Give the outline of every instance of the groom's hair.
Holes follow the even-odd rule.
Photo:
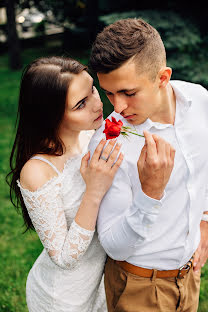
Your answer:
[[[142,19],[129,18],[127,19],[120,20],[104,28],[102,32],[98,34],[92,48],[89,64],[91,70],[96,73],[108,73],[118,68],[126,62],[131,59],[136,63],[139,74],[140,73],[146,72],[154,79],[162,66],[166,66],[166,54],[164,45],[158,31],[153,27]]]

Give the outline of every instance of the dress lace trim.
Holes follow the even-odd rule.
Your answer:
[[[79,170],[80,162],[74,160],[81,157],[81,155],[68,159],[64,166],[64,170],[57,176],[55,176],[45,183],[45,184],[35,191],[30,191],[22,187],[18,179],[17,183],[20,188],[23,199],[34,227],[44,247],[47,251],[49,256],[55,264],[64,269],[71,269],[75,267],[83,256],[90,245],[94,232],[83,228],[80,226],[73,220],[69,227],[67,223],[62,196],[62,182],[65,175],[69,177]]]

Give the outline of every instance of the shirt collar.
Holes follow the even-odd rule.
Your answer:
[[[183,122],[183,120],[187,112],[191,106],[192,105],[192,101],[183,90],[181,85],[179,89],[179,82],[177,81],[171,81],[170,83],[174,91],[176,98],[176,110],[175,121],[175,125],[180,124],[178,123]]]
[[[192,103],[192,99],[189,97],[188,97],[186,93],[182,91],[182,84],[180,89],[178,86],[178,81],[170,81],[170,83],[173,89],[176,96],[176,102],[180,105],[180,109],[185,112],[187,112],[190,107]]]

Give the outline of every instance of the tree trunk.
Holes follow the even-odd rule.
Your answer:
[[[90,44],[92,44],[96,37],[97,33],[99,29],[98,28],[98,15],[99,13],[98,0],[88,0],[87,3],[86,13],[87,17],[88,31]]]
[[[21,60],[20,44],[19,39],[17,34],[15,16],[15,0],[8,0],[6,1],[7,21],[7,40],[8,44],[9,60],[9,65],[12,70],[20,69],[22,65]]]

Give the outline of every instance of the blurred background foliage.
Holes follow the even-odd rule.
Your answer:
[[[14,137],[19,87],[22,70],[28,63],[40,56],[61,55],[73,57],[85,64],[88,63],[91,45],[97,33],[105,26],[121,18],[134,17],[141,17],[155,27],[161,35],[167,51],[168,66],[173,68],[173,78],[199,83],[208,89],[208,45],[207,10],[202,1],[188,3],[184,1],[167,1],[141,3],[136,0],[122,0],[118,1],[104,0],[43,0],[0,0],[0,154],[0,218],[1,222],[0,231],[0,312],[26,312],[25,293],[25,282],[29,270],[42,249],[39,239],[35,233],[21,234],[24,230],[21,216],[16,213],[9,200],[9,189],[5,182],[5,177],[9,169],[9,156]],[[202,269],[202,277],[199,312],[208,312],[208,265]],[[100,89],[95,76],[95,82],[104,103],[104,115],[106,116],[112,111],[112,107]]]

